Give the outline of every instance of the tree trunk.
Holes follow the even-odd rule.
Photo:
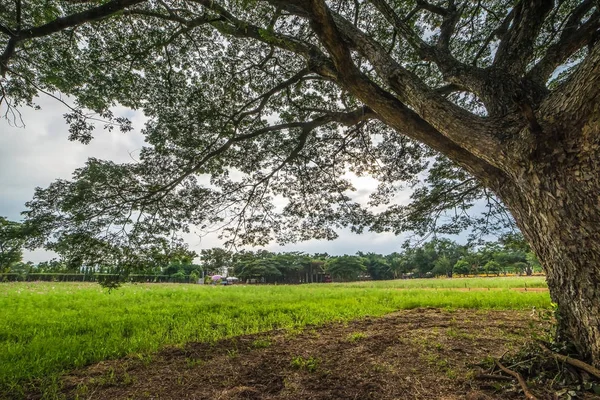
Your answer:
[[[600,366],[600,142],[599,122],[594,118],[590,118],[584,123],[574,128],[557,143],[549,144],[554,150],[530,160],[519,167],[519,171],[512,176],[511,183],[496,191],[510,209],[520,228],[531,244],[545,271],[552,300],[558,304],[558,336],[560,340],[571,342],[583,357],[587,357],[595,366]]]

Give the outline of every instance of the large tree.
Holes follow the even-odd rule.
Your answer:
[[[343,225],[380,230],[457,230],[474,222],[493,222],[509,211],[544,266],[553,300],[560,305],[560,333],[596,364],[600,365],[600,156],[599,148],[600,93],[600,10],[595,0],[373,0],[369,1],[313,0],[110,0],[106,1],[14,0],[0,4],[0,97],[6,118],[19,124],[19,106],[33,105],[36,94],[46,92],[69,104],[70,139],[90,141],[95,119],[108,127],[132,128],[126,119],[109,111],[115,103],[141,110],[150,118],[144,130],[148,144],[141,152],[139,162],[121,165],[93,159],[75,173],[72,181],[61,180],[36,193],[27,217],[52,239],[75,233],[116,246],[132,246],[170,235],[193,224],[209,229],[221,227],[229,238],[240,243],[264,243],[273,236],[282,241],[335,237],[334,228]],[[372,200],[372,205],[389,207],[366,210],[350,198],[348,172],[373,175],[382,182]],[[426,183],[415,188],[411,204],[393,204],[399,184],[413,183],[428,171]],[[483,219],[471,218],[466,210],[481,196],[490,204]],[[448,207],[456,210],[442,226],[436,223]]]

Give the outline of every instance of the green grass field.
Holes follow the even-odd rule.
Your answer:
[[[516,287],[544,287],[543,278],[483,278],[475,279],[414,280],[341,284],[317,284],[297,286],[239,286],[222,287],[170,284],[146,284],[128,285],[110,293],[95,284],[61,283],[0,283],[0,398],[8,396],[17,398],[31,386],[51,389],[63,372],[102,360],[151,352],[165,345],[178,345],[191,341],[214,341],[227,337],[278,329],[300,329],[305,326],[386,314],[396,310],[421,307],[500,309],[550,308],[550,298],[547,292],[519,292],[508,289]],[[498,290],[457,291],[448,288],[466,288],[502,288]]]
[[[548,288],[544,276],[533,276],[531,277],[492,277],[460,278],[456,277],[451,279],[412,279],[379,281],[366,281],[348,283],[344,285],[354,287],[398,288],[407,289],[434,288],[490,288],[494,289],[525,288]]]

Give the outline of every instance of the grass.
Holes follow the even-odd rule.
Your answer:
[[[427,288],[431,289],[458,288],[490,288],[499,289],[522,288],[546,288],[547,286],[544,276],[536,276],[524,277],[488,277],[466,278],[454,278],[448,279],[444,278],[438,279],[412,279],[381,281],[373,281],[353,282],[344,285],[354,287],[393,288],[410,289]]]
[[[524,293],[507,290],[513,283],[502,279],[470,279],[473,285],[495,285],[506,290],[460,292],[449,290],[419,290],[417,285],[447,285],[455,280],[420,280],[342,284],[319,284],[296,286],[243,286],[221,287],[175,284],[145,284],[129,285],[109,293],[95,284],[75,283],[0,283],[0,399],[8,394],[17,399],[30,387],[43,388],[49,393],[57,387],[58,376],[66,371],[99,361],[134,354],[145,357],[165,345],[180,345],[190,341],[213,342],[228,337],[282,328],[293,331],[333,321],[346,321],[366,316],[379,316],[396,310],[423,307],[505,309],[550,308],[550,300],[547,293],[532,292]],[[457,280],[459,288],[467,281]],[[530,283],[537,278],[527,278]]]

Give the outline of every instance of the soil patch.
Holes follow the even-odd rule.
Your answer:
[[[139,357],[103,362],[75,372],[63,378],[64,395],[68,398],[91,399],[253,399],[257,400],[292,399],[326,400],[331,399],[518,399],[523,398],[512,382],[478,380],[474,377],[489,365],[489,357],[500,357],[504,352],[518,349],[535,333],[547,327],[549,322],[539,321],[532,312],[464,310],[415,309],[398,312],[379,318],[368,318],[346,323],[335,323],[296,332],[272,332],[238,337],[213,344],[191,343],[181,348],[169,348],[143,359]]]

